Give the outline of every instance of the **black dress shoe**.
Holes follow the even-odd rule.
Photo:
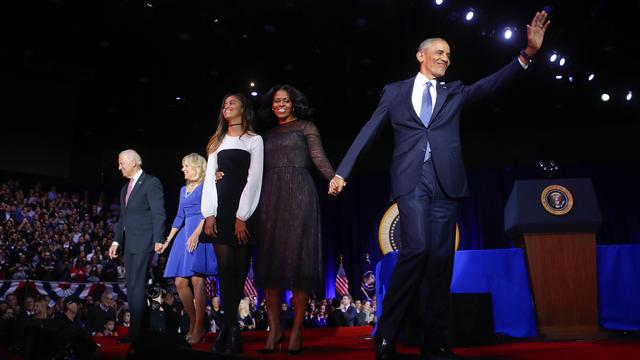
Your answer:
[[[230,353],[235,354],[239,354],[243,352],[243,339],[241,330],[239,326],[235,326],[231,328],[230,334],[229,349]]]
[[[395,358],[396,351],[395,350],[395,343],[385,338],[380,337],[376,337],[375,342],[375,346],[376,360],[390,360]]]
[[[132,339],[130,337],[126,336],[124,337],[122,337],[119,339],[117,341],[118,344],[128,344],[132,342]]]
[[[427,360],[457,360],[462,359],[454,353],[453,353],[451,349],[447,347],[442,347],[434,349],[422,349],[420,359]]]

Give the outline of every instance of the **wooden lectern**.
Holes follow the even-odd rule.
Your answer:
[[[599,327],[598,312],[595,234],[601,222],[601,217],[591,179],[546,179],[517,181],[514,185],[505,208],[505,231],[525,250],[540,336],[551,339],[591,339],[599,337],[602,333]]]

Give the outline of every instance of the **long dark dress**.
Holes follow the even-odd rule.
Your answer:
[[[261,288],[283,288],[309,291],[322,288],[323,279],[320,208],[318,195],[310,170],[313,164],[328,181],[334,176],[334,171],[324,152],[319,133],[315,125],[309,121],[297,120],[274,128],[265,134],[265,157],[260,216],[260,251],[257,263],[256,282]]]

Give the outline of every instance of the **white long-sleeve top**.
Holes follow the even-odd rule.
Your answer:
[[[250,166],[248,172],[247,182],[242,192],[236,216],[240,220],[245,221],[250,218],[253,213],[256,209],[260,198],[263,172],[264,152],[264,147],[262,137],[256,134],[245,134],[239,137],[225,135],[219,147],[213,153],[209,154],[208,159],[207,169],[203,186],[201,209],[204,217],[217,216],[218,198],[217,190],[215,180],[215,173],[218,168],[217,156],[220,151],[231,149],[239,149],[244,150],[250,153]]]

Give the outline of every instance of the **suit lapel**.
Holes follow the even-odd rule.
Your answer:
[[[128,203],[130,203],[135,195],[135,194],[139,192],[140,188],[144,182],[145,174],[143,171],[142,173],[135,184],[132,190],[128,200],[127,205],[128,207]]]
[[[412,118],[417,122],[424,127],[424,123],[420,119],[418,114],[416,114],[412,101],[413,86],[415,81],[415,75],[413,78],[407,79],[403,85],[402,94],[402,98],[404,102],[408,112],[410,113]]]
[[[124,185],[121,190],[120,199],[120,204],[125,204],[125,199],[126,195],[127,185]]]
[[[438,83],[436,89],[437,89],[437,93],[436,102],[434,107],[429,125],[433,124],[433,123],[442,107],[449,93],[449,91],[446,84],[442,84]]]

